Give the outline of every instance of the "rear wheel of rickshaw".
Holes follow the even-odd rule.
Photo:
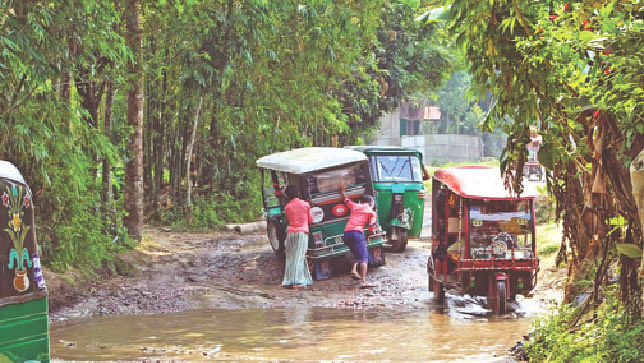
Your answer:
[[[408,242],[408,232],[404,228],[398,227],[392,227],[391,231],[388,237],[392,246],[392,252],[404,252],[405,249]],[[393,237],[397,237],[394,240]]]
[[[506,302],[507,298],[506,293],[506,282],[502,280],[497,282],[497,291],[494,312],[498,314],[506,314]]]
[[[433,286],[434,298],[435,302],[439,304],[443,304],[445,300],[445,289],[443,283],[434,279],[433,282]]]
[[[280,238],[278,230],[279,226],[275,221],[269,221],[267,225],[267,233],[270,245],[273,250],[275,254],[279,256],[284,254],[284,248],[283,243]]]

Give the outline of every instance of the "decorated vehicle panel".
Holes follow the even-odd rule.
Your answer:
[[[369,158],[370,170],[378,212],[378,217],[382,227],[386,232],[393,251],[402,252],[406,248],[408,236],[415,237],[420,236],[423,222],[425,190],[423,181],[429,179],[422,162],[423,157],[421,152],[416,149],[399,147],[363,146],[354,146],[350,149],[362,152]]]
[[[41,269],[40,260],[35,237],[32,194],[19,171],[11,164],[5,161],[0,161],[0,194],[2,201],[0,208],[0,267],[0,361],[49,361],[49,338],[47,292]]]
[[[535,286],[539,262],[536,253],[534,206],[536,192],[529,190],[518,197],[506,190],[498,168],[470,166],[441,169],[435,171],[432,188],[432,251],[428,261],[429,289],[434,291],[436,301],[443,302],[445,287],[451,287],[464,294],[487,296],[488,305],[494,313],[506,313],[506,301],[514,300],[516,294],[528,294]]]
[[[267,219],[267,232],[271,246],[278,255],[283,253],[288,222],[283,212],[287,201],[283,194],[283,188],[287,185],[295,185],[302,197],[310,203],[314,221],[309,227],[309,241],[308,260],[314,278],[323,279],[332,276],[335,261],[343,258],[349,251],[343,240],[344,229],[349,217],[349,211],[342,198],[341,190],[344,186],[346,198],[356,199],[365,193],[372,194],[372,187],[367,158],[363,153],[339,148],[303,148],[269,155],[259,159],[257,163],[261,170],[262,189],[265,215]],[[382,248],[386,243],[381,233],[368,235],[367,239],[373,266],[384,263]]]

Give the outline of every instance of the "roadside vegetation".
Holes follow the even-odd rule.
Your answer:
[[[507,172],[506,184],[518,192],[522,190],[522,172],[527,156],[526,144],[530,142],[530,129],[538,130],[544,141],[537,157],[547,170],[547,189],[557,203],[553,218],[562,225],[562,236],[555,262],[567,264],[567,274],[562,309],[538,325],[530,343],[529,356],[535,360],[570,361],[638,361],[643,356],[641,338],[643,296],[642,287],[644,280],[641,271],[643,243],[642,226],[629,175],[629,166],[644,147],[644,74],[642,70],[644,37],[641,1],[575,1],[557,2],[448,0],[447,26],[457,45],[464,50],[466,61],[473,76],[470,92],[484,100],[490,92],[496,99],[481,126],[489,131],[501,126],[509,136],[501,158],[501,169]]]

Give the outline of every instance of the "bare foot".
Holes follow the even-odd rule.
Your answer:
[[[367,289],[376,287],[377,285],[373,283],[365,282],[361,282],[360,287],[362,289]]]

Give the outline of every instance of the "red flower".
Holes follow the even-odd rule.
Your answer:
[[[556,20],[558,18],[558,14],[550,14],[548,17],[548,19],[552,20]]]
[[[563,10],[566,11],[570,11],[571,9],[571,8],[570,4],[566,3],[563,6]]]
[[[600,110],[596,110],[593,114],[593,120],[597,118],[599,116],[600,112]]]
[[[592,27],[589,21],[590,20],[585,19],[583,22],[583,28],[586,30],[590,30],[588,31],[592,30]]]
[[[2,196],[2,200],[4,207],[9,207],[9,196],[5,191]]]
[[[604,70],[604,74],[606,74],[607,75],[612,73],[612,71],[610,67],[611,66],[607,66]]]
[[[26,194],[23,198],[23,207],[28,208],[30,205],[30,200]]]

